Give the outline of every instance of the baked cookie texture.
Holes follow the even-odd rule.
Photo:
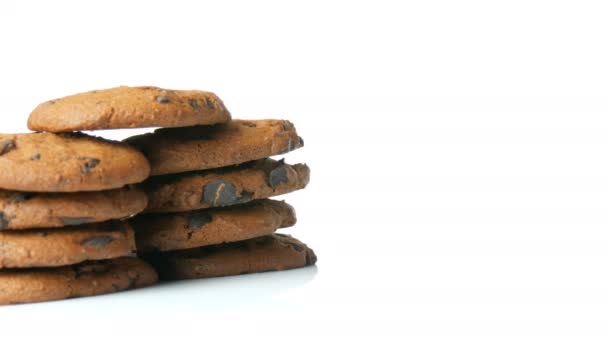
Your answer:
[[[14,231],[6,230],[0,231],[0,269],[7,268],[52,267],[79,263],[88,260],[108,259],[126,256],[131,256],[135,254],[136,248],[133,230],[128,224],[118,221],[106,221],[108,222],[90,224],[77,227],[51,229],[47,230],[26,230]]]
[[[186,250],[149,254],[144,256],[156,269],[161,279],[170,280],[192,279],[236,275],[250,273],[285,270],[313,265],[318,261],[314,251],[298,240],[290,236],[277,233],[249,240]]]
[[[120,189],[92,192],[58,193],[35,193],[0,190],[0,230],[9,229],[24,229],[62,227],[109,220],[127,218],[144,210],[147,205],[147,197],[144,192],[131,186],[127,186]]]
[[[304,145],[303,139],[297,134],[294,124],[286,120],[235,120],[229,123],[221,125],[158,129],[151,133],[131,137],[123,141],[141,150],[151,163],[151,175],[161,175],[216,168],[239,164],[250,161],[290,152]]]
[[[296,222],[296,216],[294,208],[285,202],[270,200],[258,200],[245,204],[221,208],[206,209],[182,213],[138,215],[129,221],[135,232],[137,248],[139,253],[186,249],[229,242],[244,240],[271,234],[278,229],[293,226]]]
[[[35,131],[66,132],[84,130],[91,130],[146,127],[176,127],[222,123],[230,121],[231,115],[218,96],[210,92],[191,90],[172,90],[149,86],[141,87],[129,87],[124,86],[108,89],[91,91],[45,102],[36,107],[28,118],[28,128]]]
[[[96,261],[90,261],[74,265],[52,268],[15,269],[7,270],[0,270],[0,305],[38,302],[97,295],[110,293],[153,285],[158,279],[156,272],[152,267],[142,260],[134,257],[125,257],[108,260]]]
[[[161,279],[172,280],[214,277],[290,269],[316,264],[317,258],[312,249],[290,236],[276,233],[278,229],[294,226],[297,220],[294,208],[285,202],[267,199],[305,188],[310,181],[310,170],[306,164],[290,165],[270,158],[303,147],[304,142],[290,121],[276,119],[254,120],[234,120],[220,98],[215,93],[192,90],[173,90],[154,87],[117,87],[72,95],[42,103],[33,110],[28,119],[28,128],[38,132],[23,134],[0,134],[0,304],[28,303],[102,294],[151,285]],[[151,133],[131,137],[119,142],[87,135],[78,131],[142,127],[160,127]]]
[[[28,133],[24,134],[0,134],[0,189],[34,192],[63,192],[94,191],[120,188],[127,184],[139,183],[148,177],[150,172],[150,166],[146,158],[137,150],[125,144],[79,133],[56,134],[50,133]]]
[[[284,194],[304,188],[308,184],[310,177],[310,169],[304,164],[289,165],[272,159],[264,159],[232,167],[172,175],[152,177],[140,185],[148,196],[149,201],[146,212],[174,212],[187,211],[205,208],[227,206],[245,203],[257,199],[261,199]]]

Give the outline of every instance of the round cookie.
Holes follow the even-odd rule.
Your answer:
[[[157,282],[158,277],[154,269],[141,259],[130,257],[123,257],[114,259],[98,261],[90,261],[75,265],[53,268],[18,269],[0,270],[0,305],[38,302],[97,295],[110,293],[149,286]]]
[[[270,234],[281,228],[293,226],[296,222],[295,210],[290,205],[284,202],[271,200],[259,200],[245,204],[229,207],[208,209],[182,213],[139,215],[130,220],[130,224],[134,228],[138,253],[157,251],[178,250],[249,239]]]
[[[236,120],[224,125],[184,127],[180,128],[167,128],[159,129],[154,132],[131,137],[124,141],[143,151],[151,165],[151,175],[160,175],[216,168],[239,164],[288,152],[303,146],[303,139],[299,137],[293,124],[286,120]]]
[[[287,270],[316,264],[317,258],[314,251],[298,240],[290,236],[281,234],[274,234],[254,239],[221,245],[217,245],[185,250],[145,255],[145,258],[155,267],[161,279],[172,280],[204,278],[226,276],[261,272]]]
[[[79,263],[88,260],[107,259],[133,255],[136,249],[133,231],[126,223],[118,221],[107,221],[107,222],[84,225],[77,228],[60,228],[45,230],[38,229],[32,230],[9,231],[9,230],[0,231],[0,269],[7,268],[52,267]]]
[[[141,182],[149,176],[150,166],[143,154],[131,147],[122,143],[89,136],[81,133],[56,134],[50,133],[28,133],[26,134],[0,134],[0,189],[36,192],[63,192],[94,191],[120,188],[124,185]]]
[[[28,121],[28,127],[35,131],[64,132],[87,130],[146,127],[177,127],[197,125],[205,125],[228,122],[232,117],[219,97],[210,92],[191,90],[172,90],[155,87],[129,87],[123,86],[109,89],[91,91],[45,102],[39,105],[30,115]]]
[[[228,168],[153,177],[142,183],[142,187],[147,194],[149,201],[146,212],[178,212],[213,207],[221,207],[244,203],[257,199],[261,199],[284,194],[304,188],[309,183],[310,171],[305,164],[288,165],[283,162],[270,159],[264,159]]]
[[[144,210],[147,204],[147,198],[144,192],[131,186],[127,186],[120,189],[92,192],[60,193],[28,193],[0,190],[0,230],[7,229],[20,229],[60,227],[117,219],[127,218]]]

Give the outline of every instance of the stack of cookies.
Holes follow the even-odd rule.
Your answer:
[[[121,87],[69,96],[41,104],[30,114],[28,128],[42,133],[0,135],[0,206],[0,304],[40,301],[113,292],[153,284],[158,274],[145,262],[135,256],[135,252],[153,265],[161,278],[168,280],[211,277],[294,268],[314,264],[317,260],[312,250],[292,237],[274,233],[277,229],[292,226],[297,221],[291,205],[268,198],[304,188],[310,179],[307,165],[291,165],[267,157],[286,153],[302,146],[303,142],[290,122],[282,120],[234,120],[219,98],[212,93],[197,91],[175,91],[151,87]],[[78,131],[136,127],[163,127],[151,133],[129,138],[124,142],[111,141],[86,135]]]
[[[153,284],[157,278],[155,271],[147,264],[134,256],[136,251],[133,231],[127,223],[117,220],[136,214],[146,208],[147,198],[143,192],[129,185],[147,179],[150,169],[149,164],[141,153],[126,145],[76,133],[56,134],[50,133],[0,134],[0,233],[0,304],[40,301],[108,293]]]
[[[283,120],[235,120],[221,125],[157,129],[155,132],[129,138],[124,141],[143,152],[151,163],[151,177],[140,185],[150,199],[145,213],[129,220],[135,230],[138,252],[154,265],[163,280],[190,279],[287,269],[313,264],[316,260],[314,252],[292,237],[273,233],[278,229],[292,226],[297,222],[294,210],[288,203],[267,199],[304,188],[308,184],[310,171],[304,164],[291,165],[267,157],[289,152],[304,145],[291,122]]]

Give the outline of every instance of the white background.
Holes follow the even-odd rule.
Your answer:
[[[605,341],[608,337],[608,9],[605,1],[430,1],[288,2],[83,1],[7,2],[0,7],[0,114],[3,132],[25,131],[27,115],[39,102],[77,92],[121,85],[156,85],[169,88],[217,91],[236,118],[290,118],[305,139],[306,147],[289,155],[287,162],[307,162],[314,172],[309,189],[285,197],[298,209],[299,225],[288,231],[312,246],[319,256],[318,267],[290,272],[174,284],[129,293],[55,303],[0,308],[0,341],[48,338],[55,331],[63,339],[209,341],[221,339],[294,341],[311,340],[494,341]],[[100,133],[110,137],[125,137],[134,131]]]

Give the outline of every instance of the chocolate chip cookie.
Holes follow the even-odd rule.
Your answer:
[[[148,177],[150,170],[149,163],[141,153],[128,145],[122,143],[89,136],[81,133],[54,134],[50,133],[29,133],[27,134],[0,134],[0,189],[34,192],[62,192],[93,191],[120,188],[125,185],[140,182]]]
[[[277,229],[293,226],[296,222],[296,216],[293,207],[284,202],[271,200],[259,200],[245,204],[222,208],[207,209],[181,213],[139,215],[130,220],[130,224],[134,228],[138,252],[144,252],[186,249],[249,239],[273,233]]]
[[[48,301],[69,298],[91,296],[116,292],[124,290],[149,286],[157,282],[158,276],[152,267],[140,259],[131,257],[123,257],[114,259],[98,261],[89,261],[79,264],[68,266],[52,268],[18,269],[0,270],[0,305]]]
[[[254,239],[221,245],[217,245],[185,250],[151,254],[145,255],[145,259],[149,261],[157,270],[161,279],[172,280],[202,278],[225,276],[270,271],[276,271],[297,268],[315,264],[317,260],[315,253],[303,243],[287,235],[279,234],[274,234]]]
[[[114,88],[87,92],[45,102],[39,105],[30,115],[28,121],[28,127],[35,131],[64,132],[87,130],[146,127],[177,127],[197,125],[205,125],[228,122],[232,117],[219,97],[209,92],[191,90],[172,90],[155,87],[122,87]]]
[[[154,132],[128,138],[125,141],[142,151],[150,161],[152,169],[151,174],[156,175],[170,174],[196,170],[203,170],[239,164],[288,152],[303,146],[303,139],[299,137],[293,124],[286,120],[235,120],[227,124],[210,126],[201,126],[159,129]]]
[[[120,189],[92,192],[60,193],[29,193],[0,190],[0,230],[7,229],[21,229],[59,227],[117,219],[127,218],[144,210],[147,204],[147,198],[144,192],[131,186],[127,186]]]
[[[133,255],[136,249],[133,231],[126,223],[118,221],[106,221],[108,222],[90,224],[77,227],[65,228],[59,228],[44,230],[38,229],[13,231],[9,230],[0,231],[0,269],[8,268],[45,267],[59,266],[79,263],[88,260],[107,259]]]
[[[270,159],[264,159],[228,168],[152,177],[142,184],[142,188],[148,194],[149,203],[146,212],[175,212],[186,211],[204,208],[228,206],[284,194],[304,188],[309,183],[310,171],[305,164],[288,165],[283,162]]]

